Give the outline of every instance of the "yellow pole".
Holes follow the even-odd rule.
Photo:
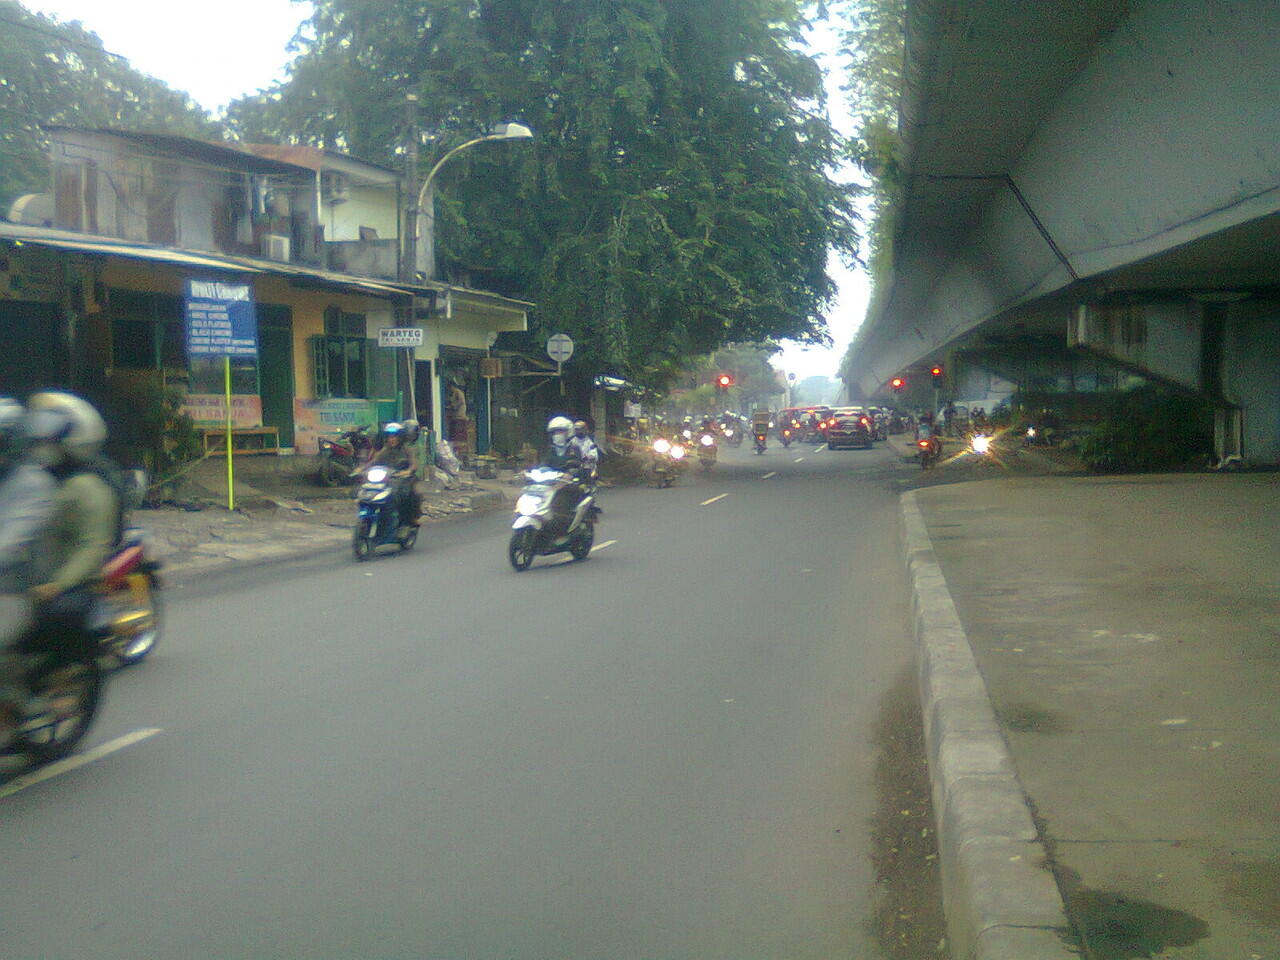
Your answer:
[[[234,511],[232,432],[233,425],[230,355],[224,357],[226,420],[226,448],[228,511]]]

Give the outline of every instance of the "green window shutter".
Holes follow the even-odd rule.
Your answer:
[[[328,399],[331,395],[326,337],[322,336],[314,336],[309,338],[310,342],[314,376],[315,392],[315,399]]]

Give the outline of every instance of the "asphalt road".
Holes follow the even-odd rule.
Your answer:
[[[869,728],[880,696],[910,655],[892,479],[905,470],[880,443],[874,451],[726,449],[712,474],[686,476],[676,487],[606,490],[594,556],[576,565],[540,559],[523,575],[506,565],[506,512],[428,528],[414,553],[356,565],[346,553],[171,587],[166,637],[151,661],[112,678],[105,710],[85,747],[129,745],[0,800],[0,958],[469,958],[872,958],[878,954],[865,929],[872,881],[866,825],[875,801]]]

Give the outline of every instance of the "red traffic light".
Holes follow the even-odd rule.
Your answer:
[[[716,384],[722,388],[727,388],[732,385],[733,379],[731,375],[727,374],[722,374],[717,377]]]
[[[900,377],[894,377],[890,383],[893,390],[901,390],[905,385],[905,380]]]

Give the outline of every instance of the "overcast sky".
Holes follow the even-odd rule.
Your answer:
[[[310,0],[218,0],[198,8],[182,0],[25,0],[28,8],[64,21],[77,20],[100,37],[108,50],[126,56],[135,68],[187,93],[210,111],[217,112],[235,98],[259,90],[282,78],[289,55],[285,48],[311,10]],[[863,271],[849,272],[833,261],[830,269],[841,290],[840,300],[827,318],[836,347],[831,351],[787,348],[775,364],[801,379],[814,375],[832,375],[866,309],[870,286]],[[841,79],[830,70],[829,85],[836,125],[847,130],[849,121],[838,86]],[[820,34],[813,39],[816,53],[833,48],[832,37]]]

